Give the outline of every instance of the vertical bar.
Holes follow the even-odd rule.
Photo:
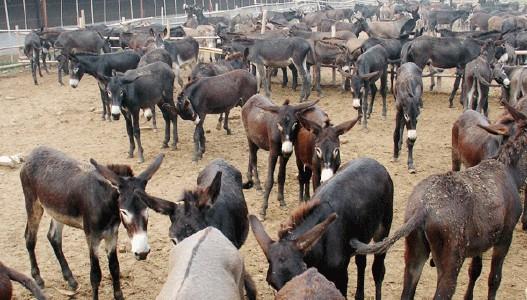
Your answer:
[[[177,15],[177,0],[174,0],[175,11],[175,15]]]
[[[118,4],[118,8],[119,20],[121,20],[122,19],[121,14],[121,9],[120,0],[117,0]]]
[[[41,0],[41,9],[43,16],[43,24],[40,25],[43,25],[44,27],[48,27],[48,23],[47,8],[47,0]],[[7,7],[6,8],[7,10]]]
[[[144,13],[143,4],[143,0],[140,0],[140,17],[143,18],[144,18]]]
[[[23,4],[24,16],[25,29],[27,30],[27,21],[26,6],[26,2],[27,1],[23,0]]]
[[[264,34],[265,32],[267,20],[267,9],[265,9],[262,14],[261,29],[261,34]]]
[[[104,20],[105,25],[107,21],[106,10],[106,0],[103,0],[103,8]]]
[[[63,0],[61,0],[60,3],[60,13],[61,23],[61,27],[65,27],[63,25]]]
[[[91,17],[91,23],[93,26],[94,22],[94,13],[93,4],[93,0],[90,0]]]
[[[133,0],[130,0],[130,7],[131,15],[131,19],[134,19],[133,8]]]
[[[79,11],[78,0],[76,0],[76,10],[77,22],[79,19]]]
[[[154,17],[157,17],[157,0],[154,0]]]

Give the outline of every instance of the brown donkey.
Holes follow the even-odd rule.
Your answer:
[[[408,200],[404,225],[393,236],[373,245],[368,245],[352,239],[351,244],[356,250],[356,254],[383,253],[400,238],[406,237],[404,287],[401,299],[413,299],[422,269],[429,256],[430,252],[437,268],[438,278],[434,299],[451,299],[455,291],[459,271],[465,259],[471,257],[472,261],[469,270],[469,285],[464,299],[472,299],[475,282],[481,273],[482,265],[482,253],[493,247],[491,267],[488,283],[488,299],[495,299],[501,279],[503,264],[511,243],[514,228],[521,214],[521,206],[518,189],[527,178],[519,164],[527,147],[527,117],[508,104],[503,103],[515,121],[515,132],[498,152],[497,159],[488,159],[476,166],[462,171],[430,176],[417,185]],[[480,126],[492,134],[501,134],[492,125],[486,126]]]
[[[34,280],[19,272],[4,265],[0,261],[0,300],[8,300],[12,299],[12,287],[11,280],[16,281],[23,285],[27,289],[31,292],[34,297],[39,300],[45,300],[46,298],[42,291],[38,286]]]
[[[77,289],[78,284],[73,276],[62,251],[62,232],[64,225],[84,230],[89,249],[91,269],[90,274],[93,295],[93,299],[98,299],[98,290],[101,279],[101,273],[98,255],[98,250],[101,240],[105,241],[107,251],[109,267],[112,279],[115,299],[124,299],[120,286],[120,272],[116,249],[119,225],[122,221],[131,240],[132,250],[137,260],[145,260],[150,250],[146,233],[148,220],[147,207],[136,194],[136,190],[143,191],[153,175],[159,168],[164,156],[160,154],[153,163],[138,176],[134,176],[130,167],[125,165],[100,165],[92,159],[90,161],[93,166],[79,162],[56,150],[46,147],[38,147],[31,152],[20,172],[20,176],[26,204],[27,222],[25,233],[26,245],[29,254],[32,275],[39,286],[44,287],[44,282],[40,275],[35,253],[38,228],[44,209],[51,217],[51,224],[47,235],[61,267],[64,278],[72,289]]]

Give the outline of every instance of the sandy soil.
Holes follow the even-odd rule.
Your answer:
[[[3,111],[0,120],[0,154],[27,153],[40,144],[57,148],[82,161],[94,158],[100,162],[129,164],[138,172],[147,166],[137,164],[136,159],[127,159],[128,141],[123,120],[110,123],[100,121],[100,102],[98,89],[94,80],[87,76],[77,89],[58,86],[55,73],[40,79],[40,86],[34,86],[28,71],[3,76],[0,80],[0,101]],[[418,125],[418,139],[414,151],[417,174],[409,175],[406,166],[406,149],[402,153],[400,162],[391,163],[393,143],[394,112],[393,97],[388,95],[388,119],[384,120],[380,117],[381,105],[378,95],[368,132],[355,128],[341,138],[343,144],[341,150],[343,163],[354,158],[365,156],[375,158],[387,167],[395,183],[395,204],[393,230],[401,225],[407,197],[420,180],[432,174],[450,170],[450,135],[451,125],[461,111],[459,104],[453,109],[448,108],[446,93],[426,93],[424,99],[425,106]],[[180,142],[178,151],[160,150],[164,123],[159,120],[160,131],[143,130],[142,137],[147,164],[160,152],[167,154],[165,161],[148,186],[148,193],[169,199],[175,200],[185,188],[193,188],[198,173],[209,161],[219,157],[226,159],[239,168],[245,176],[248,158],[248,149],[240,116],[240,109],[236,108],[232,114],[231,127],[234,135],[227,136],[224,131],[216,131],[216,116],[211,116],[206,120],[207,152],[199,163],[191,163],[193,123],[179,121]],[[127,299],[154,299],[166,277],[168,252],[172,244],[168,238],[169,219],[151,212],[148,232],[152,251],[146,261],[138,262],[132,256],[127,235],[121,226],[119,245],[123,292]],[[0,260],[27,274],[31,271],[23,237],[25,224],[24,200],[17,170],[0,168]],[[524,275],[527,258],[527,236],[518,226],[506,261],[498,299],[523,299],[527,282]],[[68,227],[64,232],[64,251],[74,274],[81,285],[77,299],[88,299],[91,295],[88,252],[83,233]],[[44,216],[38,237],[37,252],[42,276],[46,282],[46,293],[53,299],[67,299],[56,290],[67,289],[58,264],[46,237],[49,218]],[[271,195],[268,218],[264,225],[269,233],[274,237],[280,224],[297,205],[298,184],[296,178],[297,172],[293,157],[287,167],[286,195],[287,209],[280,209],[274,189]],[[249,270],[256,281],[260,299],[273,299],[273,290],[264,282],[268,263],[251,233],[241,250]],[[397,299],[401,294],[404,265],[403,260],[403,242],[398,242],[388,253],[386,261],[387,271],[383,287],[383,296],[387,299]],[[320,104],[328,113],[333,122],[338,124],[355,116],[356,112],[352,109],[350,94],[342,94],[335,88],[326,86]],[[417,299],[432,299],[437,271],[427,264],[418,286]],[[483,271],[475,290],[476,299],[485,298],[487,291],[487,278],[490,267],[490,254],[485,254]],[[100,290],[101,299],[112,299],[112,289],[106,258],[102,254],[101,261],[103,279]],[[279,104],[289,96],[296,103],[299,93],[280,88],[276,78],[273,87],[273,99]],[[253,189],[245,192],[250,212],[257,214],[261,204],[261,196]],[[466,288],[468,262],[460,272],[456,298],[461,298]],[[350,280],[347,297],[353,298],[355,292],[356,280],[355,263],[349,265]],[[368,299],[373,299],[374,283],[368,266],[366,281],[366,294]],[[260,177],[265,178],[267,166],[267,153],[259,151]],[[30,297],[27,291],[16,285],[15,299],[26,299]],[[493,95],[490,107],[492,118],[501,112]],[[451,81],[442,80],[445,92],[451,85]],[[325,73],[326,84],[330,75]]]

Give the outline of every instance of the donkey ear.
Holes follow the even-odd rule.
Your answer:
[[[262,250],[267,258],[269,258],[268,253],[269,255],[269,246],[274,242],[269,236],[266,232],[263,226],[256,216],[252,215],[249,215],[249,219],[253,233],[256,239]]]
[[[317,135],[322,131],[322,127],[320,126],[316,123],[310,120],[303,117],[303,116],[299,114],[298,117],[298,119],[301,125],[306,129],[310,131],[315,135]]]
[[[221,182],[222,172],[217,172],[213,180],[209,186],[205,189],[204,194],[200,199],[198,203],[198,207],[201,208],[206,206],[209,204],[213,205],[220,192],[221,186]]]
[[[163,36],[162,37],[163,39],[168,36],[168,29],[165,27],[163,31]]]
[[[280,107],[273,105],[274,106],[269,105],[268,107],[268,105],[264,106],[257,105],[257,107],[263,110],[274,113],[278,113],[278,112],[280,108]]]
[[[153,29],[154,28],[150,28],[149,32],[151,36],[155,37],[155,33]]]
[[[322,222],[313,227],[313,228],[296,239],[295,243],[297,248],[304,253],[307,253],[316,243],[320,239],[327,229],[330,224],[337,218],[337,213],[332,213]]]
[[[160,166],[164,158],[164,154],[159,154],[151,165],[145,170],[140,174],[137,177],[143,180],[148,181],[152,178],[152,176],[156,173]]]
[[[145,191],[140,190],[136,190],[135,192],[144,203],[150,208],[158,213],[171,216],[172,215],[173,215],[177,206],[175,203],[159,198],[148,195]]]
[[[98,164],[94,159],[90,159],[90,163],[95,167],[96,171],[106,179],[113,185],[115,186],[119,186],[121,182],[121,180],[119,176],[107,167],[103,165]]]
[[[341,135],[347,132],[352,128],[353,128],[358,121],[359,121],[359,117],[358,117],[354,119],[346,122],[344,122],[336,126],[335,127],[337,135]]]
[[[525,121],[527,118],[526,116],[517,110],[506,101],[502,101],[501,103],[507,110],[515,120],[515,121],[519,121],[521,120]]]
[[[478,124],[477,126],[485,130],[491,134],[496,135],[508,136],[510,135],[509,128],[503,124],[494,124],[487,126],[483,126],[485,125]]]

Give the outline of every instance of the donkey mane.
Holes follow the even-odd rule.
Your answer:
[[[515,132],[515,136],[509,139],[500,149],[497,156],[497,160],[505,165],[509,165],[516,164],[520,158],[523,152],[522,150],[527,146],[527,137],[524,131],[524,128],[521,128]]]
[[[107,165],[107,167],[116,174],[120,176],[127,177],[133,177],[134,175],[133,171],[130,166],[126,165],[118,164],[111,164]]]
[[[315,199],[301,204],[292,212],[289,220],[281,224],[278,232],[278,236],[280,239],[284,237],[288,233],[302,223],[305,219],[314,209],[320,205],[320,199]]]

